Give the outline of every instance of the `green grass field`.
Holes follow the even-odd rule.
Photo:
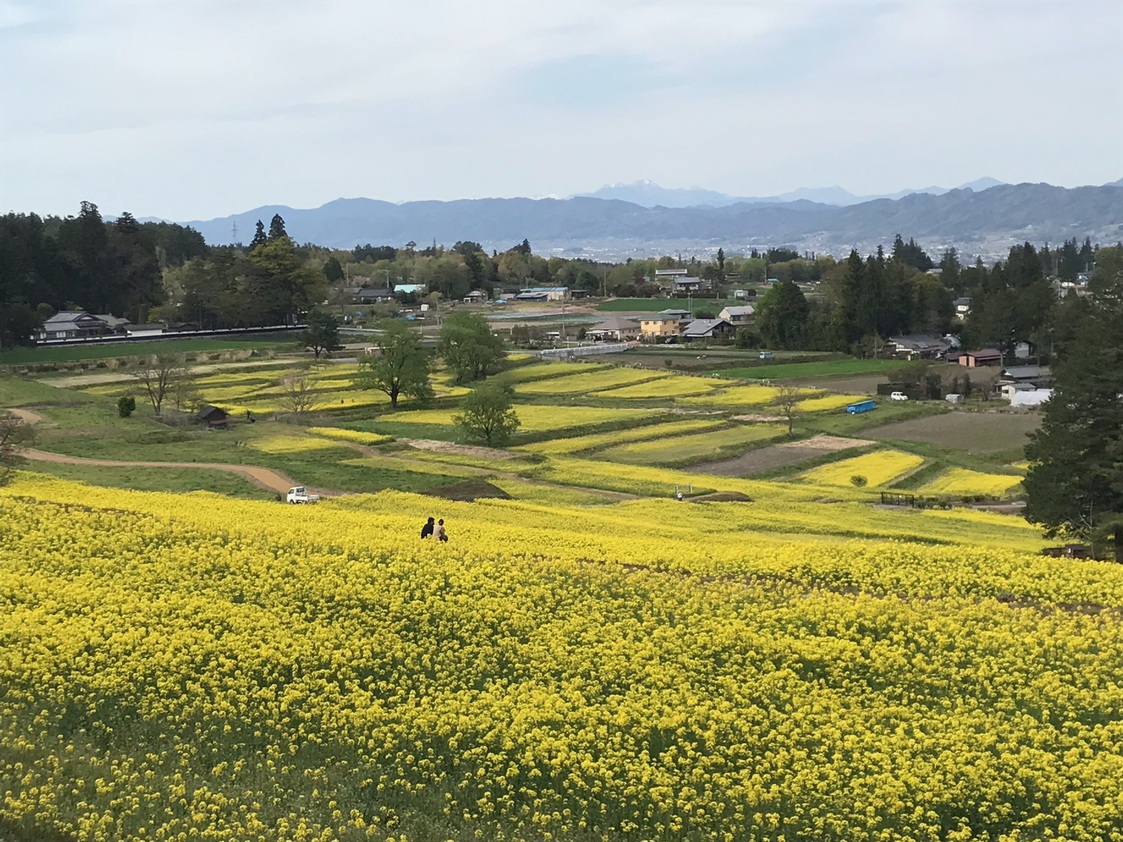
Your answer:
[[[784,379],[887,372],[902,368],[906,364],[900,360],[870,359],[844,359],[840,360],[814,361],[801,363],[774,363],[766,362],[741,368],[722,369],[723,376],[751,379]]]

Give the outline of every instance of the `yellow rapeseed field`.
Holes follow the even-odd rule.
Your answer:
[[[774,502],[699,505],[667,499],[576,508],[558,500],[457,503],[398,493],[343,498],[311,507],[104,489],[25,475],[0,495],[0,821],[28,838],[215,840],[813,840],[1123,840],[1122,776],[1123,572],[1117,565],[1055,560],[1016,551],[1035,533],[1019,520],[969,512],[884,512],[857,505]],[[447,518],[451,542],[419,542],[416,529],[429,513]],[[854,535],[880,528],[884,536],[839,541],[820,530],[848,526]]]
[[[1015,475],[994,474],[960,468],[951,468],[921,487],[919,491],[926,494],[976,495],[1003,496],[1020,483],[1023,477]]]
[[[856,475],[865,477],[870,487],[883,486],[924,464],[923,457],[899,451],[885,450],[841,460],[809,471],[801,475],[801,479],[818,484],[837,486],[850,486],[852,477]]]

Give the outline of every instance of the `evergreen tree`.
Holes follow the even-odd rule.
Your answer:
[[[250,245],[249,249],[251,252],[260,246],[265,245],[269,239],[265,231],[263,222],[259,219],[256,223],[255,233]]]
[[[274,241],[288,237],[285,227],[285,223],[283,219],[279,214],[275,214],[272,218],[269,228],[268,237],[269,241]]]
[[[1031,464],[1024,482],[1027,497],[1026,518],[1045,527],[1048,535],[1069,535],[1091,541],[1107,539],[1113,544],[1115,560],[1123,563],[1123,250],[1101,249],[1093,280],[1098,292],[1070,342],[1061,349],[1053,368],[1054,394],[1046,404],[1041,428],[1033,435],[1026,452]]]

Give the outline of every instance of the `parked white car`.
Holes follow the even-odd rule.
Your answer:
[[[288,503],[293,504],[314,503],[319,501],[319,495],[312,494],[308,494],[305,486],[298,486],[289,489],[286,499]]]
[[[890,401],[908,401],[908,396],[902,392],[898,391],[895,391],[890,394]]]

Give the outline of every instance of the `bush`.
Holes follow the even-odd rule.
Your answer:
[[[850,483],[854,486],[859,488],[864,487],[869,483],[867,479],[864,475],[857,474],[850,476]]]
[[[134,397],[130,395],[120,397],[117,402],[118,413],[121,418],[127,418],[136,410],[136,402]]]

